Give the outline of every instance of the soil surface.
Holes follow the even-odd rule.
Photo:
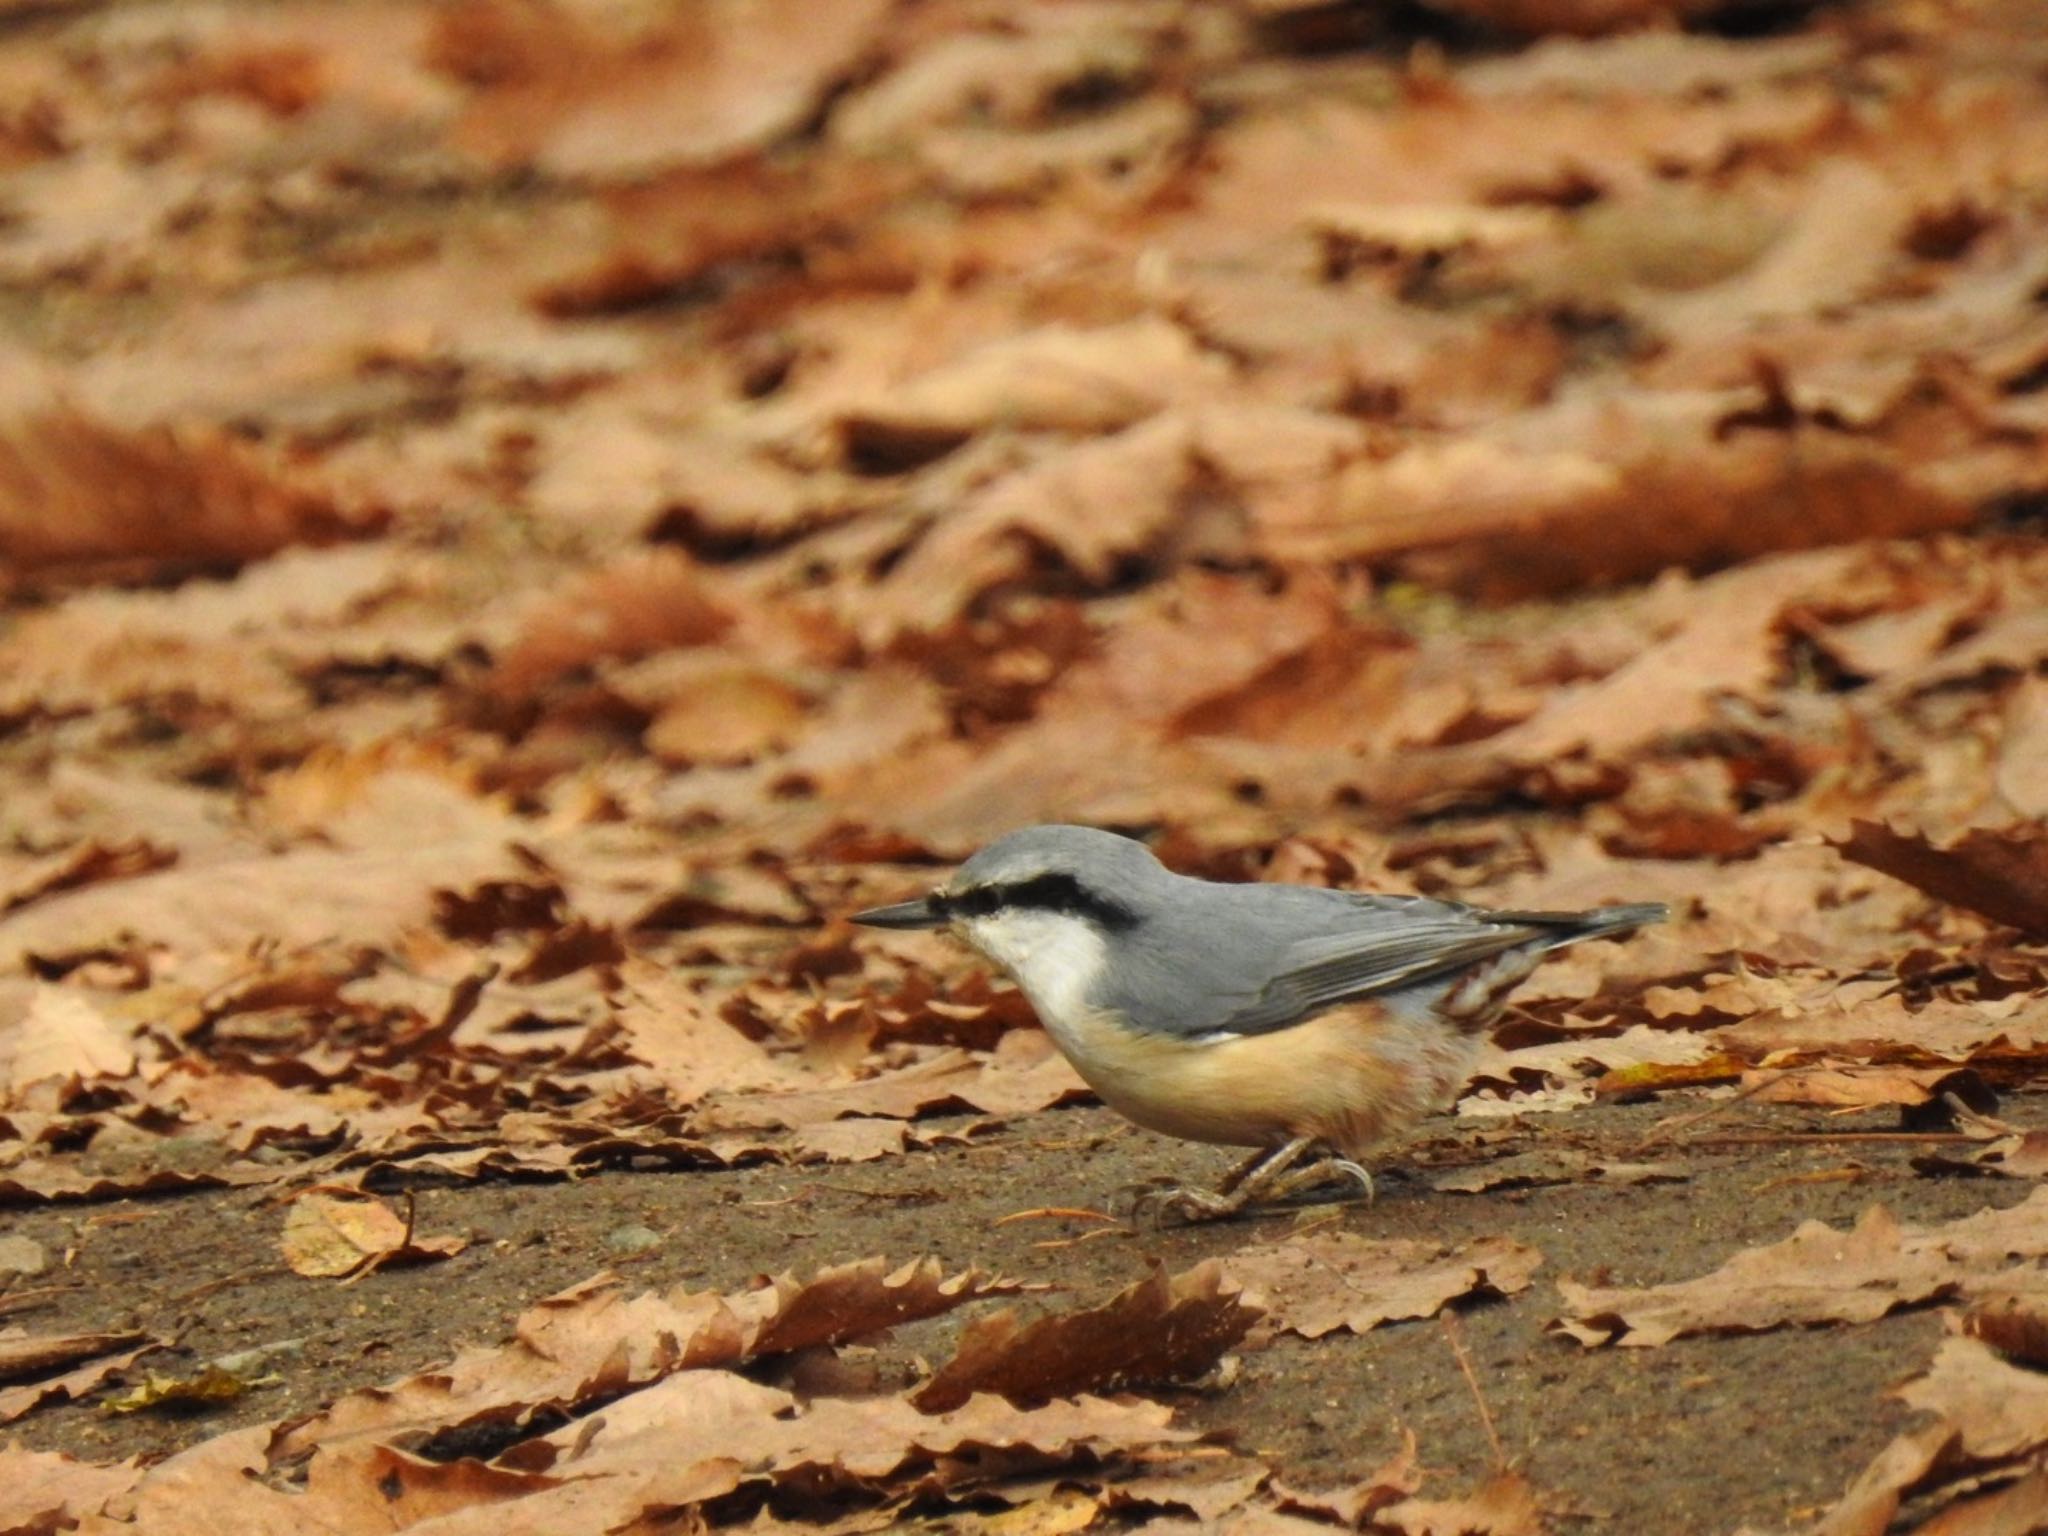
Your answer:
[[[1683,1533],[1779,1528],[1823,1508],[1910,1417],[1884,1390],[1925,1367],[1943,1327],[1937,1311],[1909,1311],[1870,1325],[1681,1340],[1658,1349],[1585,1348],[1545,1329],[1558,1312],[1557,1277],[1639,1285],[1692,1278],[1811,1219],[1843,1227],[1876,1203],[1908,1223],[1947,1220],[2027,1195],[2025,1181],[1927,1177],[1910,1166],[1927,1137],[1886,1134],[1893,1116],[1842,1117],[1675,1100],[1478,1125],[1439,1120],[1382,1172],[1374,1202],[1297,1206],[1206,1227],[1136,1231],[1060,1215],[1003,1223],[1021,1210],[1101,1206],[1121,1186],[1166,1175],[1206,1178],[1228,1166],[1227,1153],[1163,1141],[1095,1108],[1033,1116],[977,1142],[863,1166],[648,1175],[608,1172],[570,1183],[422,1188],[415,1193],[420,1232],[467,1235],[469,1249],[441,1266],[381,1271],[353,1285],[296,1277],[279,1260],[282,1209],[260,1194],[223,1192],[11,1213],[7,1225],[69,1259],[43,1303],[23,1315],[39,1333],[129,1327],[176,1333],[181,1343],[157,1368],[264,1348],[283,1383],[212,1412],[107,1416],[94,1403],[41,1410],[13,1427],[28,1445],[101,1459],[170,1451],[238,1425],[306,1412],[346,1391],[420,1370],[470,1344],[499,1341],[524,1306],[608,1268],[645,1287],[737,1288],[756,1275],[872,1256],[936,1256],[1062,1287],[1059,1303],[1100,1300],[1162,1262],[1174,1271],[1302,1224],[1330,1222],[1367,1236],[1448,1239],[1505,1233],[1544,1253],[1537,1283],[1516,1297],[1468,1303],[1455,1325],[1503,1452],[1547,1496],[1561,1529]],[[1296,1487],[1326,1487],[1367,1476],[1414,1430],[1436,1491],[1478,1483],[1493,1461],[1480,1409],[1443,1324],[1428,1320],[1249,1351],[1230,1383],[1176,1399],[1188,1420],[1266,1458]],[[1427,1180],[1451,1168],[1563,1149],[1612,1160],[1676,1162],[1683,1181],[1437,1192]],[[945,1357],[959,1314],[901,1330],[882,1352],[885,1371]],[[2041,1099],[2019,1099],[2004,1110],[2017,1124],[2048,1124]]]

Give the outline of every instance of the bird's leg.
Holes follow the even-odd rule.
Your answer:
[[[1170,1211],[1191,1222],[1226,1218],[1266,1197],[1276,1182],[1291,1178],[1289,1171],[1317,1143],[1315,1138],[1302,1135],[1271,1149],[1262,1149],[1232,1170],[1214,1191],[1181,1186],[1151,1190],[1138,1197],[1133,1207],[1133,1216],[1149,1213],[1157,1220]]]
[[[1267,1164],[1281,1158],[1279,1165],[1282,1169],[1306,1151],[1306,1138],[1299,1138],[1293,1142],[1283,1144],[1279,1147],[1261,1146],[1233,1167],[1218,1184],[1216,1194],[1230,1194]]]

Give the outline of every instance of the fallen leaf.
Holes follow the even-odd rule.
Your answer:
[[[1872,1321],[1905,1308],[2010,1285],[2006,1267],[2013,1258],[2048,1252],[2037,1225],[2048,1206],[2048,1190],[2020,1205],[1930,1227],[1903,1227],[1881,1207],[1872,1206],[1849,1233],[1809,1221],[1780,1243],[1743,1250],[1708,1276],[1648,1288],[1590,1287],[1566,1278],[1557,1283],[1567,1311],[1549,1326],[1589,1346],[1655,1347],[1680,1336],[1719,1332],[1761,1332],[1789,1325]]]
[[[1377,1512],[1374,1525],[1396,1529],[1406,1536],[1542,1536],[1545,1527],[1536,1491],[1521,1473],[1507,1468],[1493,1474],[1471,1496],[1449,1500],[1410,1499]]]
[[[42,986],[32,996],[25,1016],[12,1033],[12,1051],[5,1078],[0,1080],[0,1104],[20,1104],[31,1086],[52,1082],[71,1087],[98,1080],[124,1078],[134,1071],[137,1058],[130,1031],[114,1025],[91,999],[59,986]]]
[[[2034,934],[2048,933],[2048,835],[2037,824],[2001,831],[1973,830],[1945,848],[1918,834],[1902,834],[1879,822],[1855,821],[1847,837],[1833,843],[1845,857],[1898,878],[1942,900]]]
[[[286,1265],[296,1273],[310,1277],[337,1277],[362,1274],[399,1263],[433,1261],[453,1256],[467,1246],[466,1238],[419,1238],[413,1232],[410,1216],[403,1217],[380,1200],[356,1192],[344,1195],[309,1192],[296,1198],[287,1211],[281,1242]]]
[[[141,1342],[145,1336],[136,1332],[84,1334],[53,1336],[31,1336],[17,1329],[0,1331],[0,1381],[50,1372],[90,1358],[118,1351]]]
[[[29,1532],[56,1531],[73,1527],[116,1497],[131,1489],[142,1474],[139,1457],[110,1464],[95,1464],[60,1453],[33,1450],[16,1442],[0,1448],[0,1485],[8,1490],[7,1516],[17,1529]]]
[[[729,1299],[737,1316],[755,1323],[746,1353],[751,1357],[844,1343],[911,1321],[939,1315],[977,1298],[1014,1294],[1023,1288],[1019,1283],[971,1270],[948,1276],[934,1257],[892,1268],[879,1257],[824,1269],[805,1283],[785,1274],[754,1294]]]
[[[104,1412],[120,1415],[160,1408],[193,1409],[237,1402],[253,1390],[285,1384],[284,1379],[276,1374],[244,1376],[215,1363],[209,1363],[193,1374],[161,1374],[147,1371],[139,1384],[103,1403]]]
[[[1222,1266],[1212,1259],[1179,1276],[1170,1277],[1161,1265],[1151,1276],[1096,1307],[1043,1316],[1026,1323],[1010,1310],[970,1321],[953,1356],[912,1398],[920,1409],[938,1414],[962,1406],[976,1392],[994,1392],[1023,1407],[1077,1394],[1190,1382],[1212,1371],[1226,1351],[1242,1340],[1261,1314],[1227,1287]]]
[[[50,1402],[77,1401],[97,1390],[109,1380],[130,1370],[139,1359],[171,1347],[163,1340],[151,1340],[131,1349],[117,1346],[117,1352],[94,1357],[61,1374],[0,1390],[0,1424],[9,1423]]]
[[[1481,1290],[1508,1296],[1525,1289],[1543,1258],[1535,1249],[1508,1238],[1483,1238],[1456,1245],[1404,1239],[1371,1240],[1348,1233],[1320,1233],[1269,1244],[1248,1245],[1224,1259],[1226,1279],[1240,1287],[1247,1303],[1264,1308],[1270,1316],[1266,1328],[1316,1339],[1341,1328],[1361,1334],[1385,1322],[1436,1315],[1447,1303]]]
[[[0,435],[0,556],[18,569],[105,565],[117,562],[250,560],[299,542],[323,542],[375,533],[384,519],[377,511],[348,512],[319,492],[276,473],[218,428],[123,430],[75,411],[60,410],[13,422]]]
[[[1428,1175],[1429,1187],[1444,1193],[1479,1193],[1498,1189],[1531,1188],[1582,1183],[1622,1186],[1650,1183],[1685,1182],[1692,1177],[1686,1165],[1675,1162],[1608,1161],[1590,1153],[1561,1149],[1509,1155],[1467,1167]]]

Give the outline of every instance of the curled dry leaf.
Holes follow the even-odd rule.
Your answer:
[[[912,1398],[926,1412],[941,1413],[960,1407],[976,1392],[992,1392],[1025,1407],[1076,1394],[1191,1382],[1205,1376],[1260,1318],[1259,1308],[1245,1304],[1218,1261],[1208,1260],[1182,1275],[1169,1277],[1164,1267],[1099,1306],[1022,1321],[1010,1310],[970,1321],[952,1358]]]
[[[1744,1250],[1708,1276],[1648,1288],[1590,1287],[1566,1278],[1557,1282],[1567,1313],[1549,1326],[1591,1347],[1609,1343],[1652,1348],[1684,1335],[1721,1332],[1759,1332],[1790,1325],[1872,1321],[1899,1309],[1953,1297],[2015,1288],[2048,1289],[2036,1265],[2048,1252],[2048,1191],[2040,1191],[2013,1209],[1987,1211],[1940,1226],[1903,1227],[1880,1206],[1872,1206],[1848,1233],[1809,1221],[1780,1243]],[[2016,1270],[2007,1268],[2015,1258],[2029,1261]]]
[[[112,844],[86,839],[59,853],[6,863],[4,875],[0,875],[0,914],[22,907],[46,895],[103,881],[123,879],[170,865],[177,860],[177,852],[140,838]]]
[[[802,1403],[791,1394],[724,1371],[688,1371],[608,1405],[597,1420],[572,1424],[514,1448],[498,1460],[505,1467],[577,1475],[599,1502],[588,1528],[615,1529],[655,1509],[665,1513],[723,1496],[748,1483],[784,1487],[793,1498],[833,1490],[908,1488],[956,1498],[1018,1470],[1046,1470],[1187,1445],[1195,1432],[1172,1426],[1170,1410],[1152,1402],[1117,1403],[1086,1396],[1025,1410],[985,1393],[946,1413],[924,1414],[902,1395],[860,1400],[821,1396]]]
[[[379,513],[349,513],[319,492],[295,484],[264,466],[223,432],[209,428],[123,430],[75,412],[57,411],[0,428],[0,558],[17,569],[173,561],[206,562],[251,560],[294,544],[373,534],[383,521]]]
[[[1411,1536],[1520,1536],[1542,1536],[1546,1528],[1535,1489],[1520,1472],[1505,1467],[1496,1472],[1469,1496],[1457,1499],[1409,1499],[1377,1513],[1373,1529],[1385,1528]]]
[[[755,1321],[747,1355],[758,1356],[848,1342],[901,1324],[945,1313],[967,1302],[990,1296],[1013,1295],[1026,1288],[1020,1283],[971,1270],[948,1276],[937,1259],[929,1257],[893,1268],[879,1257],[824,1269],[806,1283],[784,1274],[758,1292],[730,1299],[736,1315]]]
[[[467,1246],[467,1240],[459,1237],[420,1238],[414,1234],[410,1215],[402,1216],[382,1201],[359,1192],[336,1194],[314,1191],[294,1199],[286,1215],[281,1244],[286,1264],[296,1273],[310,1277],[337,1277],[363,1274],[396,1264],[433,1261],[451,1257]]]
[[[1936,1148],[1915,1158],[1913,1165],[1918,1171],[1936,1174],[1986,1175],[2028,1179],[2048,1178],[2048,1131],[2034,1130],[1999,1136],[1982,1144],[1946,1149]]]
[[[1952,1337],[1943,1341],[1930,1370],[1893,1394],[1913,1408],[1937,1414],[1937,1421],[1895,1437],[1858,1475],[1840,1501],[1813,1527],[1817,1536],[1883,1536],[1909,1496],[1932,1517],[1920,1530],[1981,1536],[2038,1529],[2044,1508],[2040,1474],[2033,1464],[2048,1441],[2048,1391],[2039,1372],[2013,1365],[1976,1338]],[[2000,1492],[1978,1498],[1981,1490],[2004,1474],[2023,1471],[2028,1474]]]
[[[1269,1330],[1292,1332],[1313,1340],[1341,1328],[1360,1334],[1389,1321],[1432,1316],[1448,1303],[1478,1291],[1508,1296],[1527,1288],[1543,1257],[1533,1248],[1508,1238],[1485,1237],[1454,1245],[1402,1239],[1374,1240],[1339,1231],[1244,1247],[1225,1259],[1225,1275],[1243,1290],[1246,1301],[1267,1311]]]
[[[17,966],[31,954],[62,954],[141,938],[190,956],[243,948],[261,937],[291,949],[328,943],[344,933],[357,945],[384,943],[430,915],[438,888],[470,885],[519,873],[508,835],[351,851],[305,846],[272,856],[238,857],[179,866],[132,879],[60,893],[0,920],[0,965]]]
[[[1963,1315],[1961,1326],[1966,1335],[1983,1341],[2013,1361],[2038,1368],[2048,1366],[2048,1299],[2036,1294],[1993,1294],[1979,1298]]]
[[[30,1335],[19,1329],[0,1330],[0,1381],[42,1374],[140,1343],[145,1336],[135,1332],[61,1335]]]
[[[217,1363],[207,1363],[195,1372],[168,1374],[146,1371],[142,1380],[127,1391],[107,1400],[103,1408],[111,1414],[129,1414],[155,1409],[197,1409],[237,1402],[253,1390],[281,1385],[284,1379],[276,1374],[242,1375]]]
[[[1847,837],[1835,842],[1845,857],[1898,878],[1935,897],[2036,936],[2048,934],[2048,832],[2038,823],[2001,830],[1972,830],[1945,848],[1921,834],[1899,833],[1883,823],[1855,820]]]
[[[544,167],[555,176],[629,179],[674,164],[715,164],[765,148],[803,123],[869,48],[886,7],[884,0],[854,0],[821,13],[801,0],[773,0],[743,7],[690,8],[639,36],[613,35],[558,15],[485,0],[456,10],[443,24],[435,50],[442,67],[486,86],[457,131],[458,142],[496,162]]]
[[[14,1529],[28,1531],[55,1531],[70,1528],[134,1486],[142,1472],[138,1457],[103,1465],[82,1461],[65,1454],[37,1451],[15,1442],[0,1448],[0,1486],[7,1490],[4,1514]]]
[[[275,1457],[372,1436],[387,1438],[408,1426],[452,1429],[478,1423],[519,1424],[546,1407],[574,1411],[594,1400],[644,1388],[677,1372],[711,1374],[769,1353],[836,1343],[917,1318],[933,1316],[987,1294],[1013,1294],[1019,1286],[972,1271],[948,1276],[934,1259],[893,1267],[875,1258],[826,1270],[807,1285],[785,1277],[761,1289],[727,1296],[679,1289],[625,1296],[616,1275],[600,1275],[538,1303],[518,1318],[511,1344],[467,1349],[448,1364],[382,1388],[351,1393],[310,1418],[281,1428],[271,1450]]]
[[[630,659],[677,647],[701,645],[715,640],[730,628],[733,617],[710,593],[692,561],[678,550],[661,548],[623,556],[610,564],[570,577],[532,607],[517,635],[498,657],[489,677],[489,688],[502,699],[523,700],[571,671],[607,659]]]
[[[97,1080],[126,1078],[135,1069],[137,1058],[131,1031],[114,1024],[91,998],[61,986],[41,986],[32,994],[24,1017],[0,1038],[0,1051],[8,1051],[0,1077],[0,1105],[21,1103],[28,1089],[38,1084],[77,1085]]]
[[[1623,1185],[1688,1181],[1692,1177],[1690,1166],[1676,1161],[1648,1162],[1610,1161],[1585,1152],[1565,1148],[1506,1156],[1429,1176],[1430,1188],[1447,1193],[1479,1193],[1500,1189],[1543,1187],[1580,1183]]]
[[[139,1359],[170,1347],[165,1340],[149,1340],[129,1349],[141,1335],[102,1336],[39,1340],[18,1336],[6,1342],[20,1351],[24,1360],[46,1359],[55,1366],[80,1357],[71,1350],[95,1344],[111,1345],[116,1352],[95,1355],[58,1374],[0,1389],[0,1425],[11,1422],[49,1402],[78,1401],[133,1367]],[[23,1373],[49,1368],[43,1365],[23,1366]]]

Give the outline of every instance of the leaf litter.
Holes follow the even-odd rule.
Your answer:
[[[1754,38],[1750,4],[1444,0],[1455,24],[1294,4],[1060,7],[715,5],[689,15],[585,5],[315,3],[230,28],[181,3],[141,20],[66,13],[0,47],[24,105],[0,137],[13,180],[0,272],[58,300],[12,326],[0,367],[0,547],[9,612],[0,645],[0,1202],[36,1221],[168,1200],[274,1196],[263,1261],[379,1282],[397,1260],[484,1258],[460,1233],[421,1238],[383,1196],[630,1171],[903,1170],[1051,1139],[1088,1094],[1015,998],[935,941],[849,933],[837,915],[906,890],[1018,822],[1065,818],[1149,830],[1179,868],[1525,905],[1671,900],[1668,928],[1559,957],[1521,990],[1459,1125],[1665,1099],[1680,1118],[1780,1106],[1898,1119],[1925,1173],[2039,1176],[2026,1117],[1950,1129],[2037,1078],[2044,1058],[2042,434],[2040,35],[2010,0],[1817,10]],[[622,1310],[655,1337],[613,1359],[483,1352],[379,1400],[525,1438],[435,1460],[347,1393],[328,1410],[367,1427],[343,1450],[290,1431],[294,1499],[342,1529],[385,1517],[373,1487],[450,1523],[528,1504],[565,1530],[683,1510],[777,1520],[807,1499],[995,1499],[1060,1465],[1097,1513],[1457,1529],[1532,1526],[1540,1501],[1503,1469],[1470,1497],[1289,1506],[1241,1465],[1189,1502],[1135,1493],[1192,1444],[1128,1389],[1197,1380],[1243,1339],[1325,1340],[1493,1296],[1548,1307],[1528,1243],[1359,1238],[1347,1230],[1251,1245],[1037,1321],[977,1319],[928,1382],[819,1404],[747,1375],[743,1347],[806,1358],[1000,1289],[878,1273]],[[1567,1328],[1625,1341],[1861,1318],[1978,1297],[2036,1256],[1878,1214],[1765,1240],[1695,1287],[1561,1283]],[[1703,1167],[1682,1128],[1660,1142],[1430,1163],[1436,1194],[1625,1200]],[[149,1524],[272,1458],[233,1431],[152,1466],[70,1464],[95,1521]],[[632,1468],[703,1375],[735,1417],[670,1484]],[[32,1524],[62,1522],[64,1469],[14,1450]],[[85,1395],[121,1373],[86,1360],[7,1390]],[[537,1339],[616,1306],[594,1293],[529,1315]],[[2034,1496],[2003,1450],[1980,1501]],[[600,1380],[637,1414],[592,1429]],[[1087,1208],[1094,1186],[1010,1202]],[[70,1266],[92,1229],[42,1239]]]

